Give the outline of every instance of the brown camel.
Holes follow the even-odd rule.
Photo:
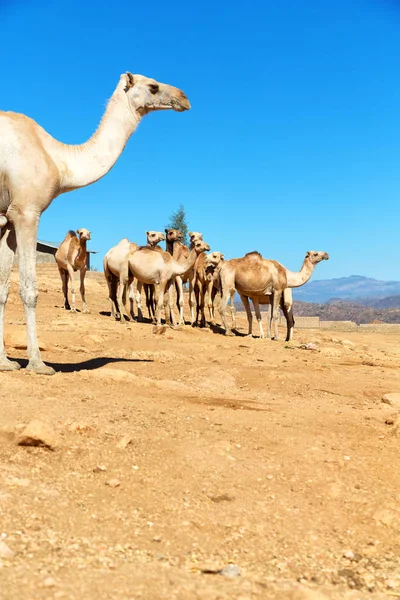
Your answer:
[[[37,234],[40,216],[56,197],[63,193],[90,185],[104,176],[114,165],[143,116],[153,111],[172,109],[180,112],[190,109],[190,104],[184,93],[176,88],[143,76],[126,73],[121,76],[97,131],[88,142],[80,146],[70,146],[58,142],[36,123],[24,115],[8,112],[0,112],[0,225],[1,229],[0,246],[0,370],[10,371],[20,368],[20,364],[8,360],[4,346],[4,310],[8,295],[10,278],[15,251],[18,244],[20,280],[20,293],[26,314],[28,369],[43,374],[53,374],[54,370],[42,362],[38,344],[36,328],[37,283],[36,278],[36,250]]]
[[[145,284],[143,285],[145,293],[146,304],[150,320],[155,321],[155,316],[156,306],[154,298],[154,286]],[[153,231],[146,231],[147,241],[147,246],[157,251],[163,251],[158,245],[161,241],[165,241],[166,239],[165,235],[161,232]],[[140,287],[137,289],[141,289]]]
[[[213,252],[209,254],[202,253],[197,257],[194,268],[194,281],[193,285],[196,304],[196,318],[193,326],[208,327],[205,315],[205,298],[207,293],[207,303],[209,311],[211,324],[215,325],[213,309],[213,302],[218,289],[218,275],[217,266],[222,264],[224,260],[224,255],[219,252]]]
[[[72,230],[68,231],[63,241],[57,250],[55,257],[61,278],[64,297],[64,308],[72,312],[76,312],[75,299],[75,275],[76,271],[80,271],[80,292],[82,300],[82,313],[89,313],[85,298],[85,288],[84,281],[87,269],[87,255],[86,244],[91,238],[90,231],[84,228],[76,230],[76,233]],[[71,307],[68,300],[68,279],[71,284],[71,303]],[[79,240],[76,234],[79,234]]]
[[[194,246],[186,260],[182,262],[178,262],[167,252],[159,251],[146,247],[139,248],[136,252],[129,254],[127,258],[129,270],[129,276],[135,278],[141,283],[156,286],[157,320],[157,324],[161,325],[161,312],[165,297],[165,314],[168,321],[168,308],[172,321],[172,325],[176,324],[171,300],[172,296],[167,293],[176,276],[184,276],[189,270],[193,268],[197,255],[206,250],[210,249],[208,245],[204,241],[200,240],[193,243]],[[124,285],[124,281],[120,281],[120,285]]]
[[[225,310],[229,299],[235,289],[241,295],[248,317],[251,313],[248,302],[248,298],[252,299],[259,324],[261,337],[265,337],[262,327],[261,316],[259,308],[259,298],[270,295],[271,312],[270,323],[274,322],[274,338],[278,339],[278,326],[277,322],[278,310],[283,292],[287,288],[299,287],[305,284],[310,278],[316,265],[323,260],[328,260],[330,256],[325,252],[309,251],[306,255],[301,270],[297,272],[291,272],[276,261],[265,259],[257,252],[250,252],[242,258],[225,261],[219,271],[222,298],[220,306],[220,312],[226,335],[234,335],[226,322]],[[290,319],[290,314],[285,318]]]
[[[176,261],[182,263],[188,258],[190,250],[192,250],[195,242],[203,239],[202,233],[196,232],[189,232],[190,245],[190,249],[182,243],[183,235],[181,231],[173,228],[165,229],[166,235],[166,251],[171,254]],[[191,269],[184,278],[177,276],[175,280],[175,286],[177,298],[177,306],[179,313],[179,325],[184,325],[184,303],[183,284],[189,281],[189,301],[192,325],[194,321],[194,273]],[[172,287],[170,287],[169,293],[172,293]]]

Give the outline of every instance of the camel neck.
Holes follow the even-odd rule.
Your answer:
[[[60,193],[87,186],[99,180],[111,170],[122,152],[128,140],[138,125],[141,118],[139,114],[132,112],[124,91],[117,88],[110,100],[99,126],[94,135],[84,144],[75,146],[62,144],[51,139],[46,141],[52,145],[50,153],[54,157],[60,173]]]
[[[179,270],[178,275],[182,275],[186,273],[194,266],[197,256],[195,249],[192,249],[190,252],[188,257],[181,263],[177,263],[179,266]]]
[[[291,288],[303,286],[310,278],[314,270],[314,266],[308,258],[306,258],[303,263],[301,270],[298,272],[293,272],[286,269],[287,283],[287,287]]]

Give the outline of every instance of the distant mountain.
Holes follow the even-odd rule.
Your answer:
[[[294,307],[294,316],[319,316],[321,320],[336,321],[348,320],[353,321],[358,324],[366,324],[375,322],[400,324],[400,308],[388,308],[367,306],[353,302],[341,300],[337,300],[329,303],[308,303],[300,301],[295,302]]]
[[[368,306],[372,300],[379,300],[384,298],[400,296],[400,281],[382,281],[362,276],[352,275],[353,276],[326,280],[322,280],[312,281],[297,289],[293,290],[294,299],[309,302],[324,303],[333,299],[338,300],[350,300],[365,304],[364,298],[368,298]],[[380,306],[376,308],[385,308],[386,306]],[[392,305],[389,306],[399,306],[398,304]]]
[[[377,298],[363,298],[359,299],[359,303],[361,304],[379,309],[394,308],[400,308],[400,295],[394,295],[396,296],[391,296],[383,298],[375,299]]]

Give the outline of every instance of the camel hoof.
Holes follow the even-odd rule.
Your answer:
[[[71,307],[70,312],[75,313],[77,312],[76,308],[72,308]]]
[[[16,371],[20,369],[21,369],[21,365],[17,362],[8,360],[9,359],[2,359],[0,362],[0,371]]]
[[[233,337],[236,335],[230,330],[226,330],[225,332],[225,336],[228,336]]]
[[[28,363],[28,364],[26,368],[27,371],[31,371],[37,374],[46,375],[53,375],[55,374],[55,370],[51,367],[46,365],[42,362],[37,362],[39,363]]]
[[[86,308],[87,309],[83,309],[82,312],[84,314],[90,314],[90,310]]]

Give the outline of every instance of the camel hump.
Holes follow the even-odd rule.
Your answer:
[[[251,258],[262,258],[262,255],[257,251],[252,251],[248,253],[247,252],[245,256]]]
[[[73,238],[77,238],[75,231],[71,230],[69,230],[66,235],[63,241],[64,242],[69,240]]]

